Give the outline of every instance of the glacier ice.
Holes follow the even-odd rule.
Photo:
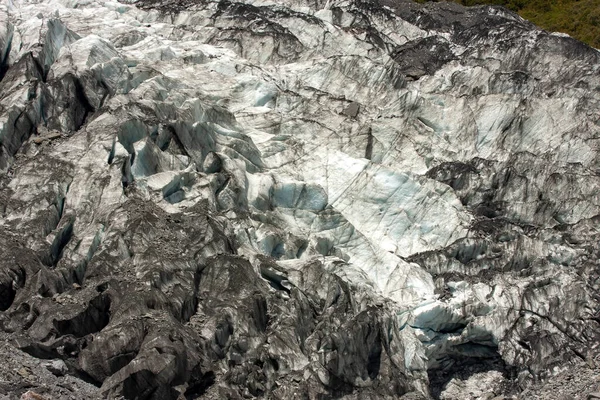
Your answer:
[[[570,38],[543,32],[504,9],[493,7],[465,8],[449,3],[420,5],[402,1],[191,1],[180,4],[155,0],[121,1],[15,0],[0,7],[0,245],[0,326],[20,339],[18,347],[37,357],[62,358],[95,384],[94,395],[157,398],[204,396],[208,398],[345,396],[351,398],[456,396],[458,375],[440,384],[437,378],[467,362],[503,367],[481,371],[481,378],[518,390],[576,358],[593,357],[598,331],[597,222],[600,209],[597,148],[600,53]]]

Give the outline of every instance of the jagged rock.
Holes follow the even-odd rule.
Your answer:
[[[27,392],[23,394],[20,398],[22,400],[45,400],[45,397],[33,391],[27,391]]]
[[[0,352],[8,360],[0,369],[0,395],[19,396],[38,392],[49,398],[205,399],[240,398],[457,399],[526,396],[546,399],[590,392],[598,364],[600,274],[597,269],[600,208],[598,170],[600,52],[567,37],[544,32],[503,8],[387,0],[262,2],[140,0],[36,3],[14,0],[0,7]]]
[[[59,360],[54,360],[54,361],[44,364],[45,368],[47,369],[53,374],[57,376],[63,376],[68,372],[68,368],[64,362],[65,361]]]
[[[355,118],[357,117],[360,109],[360,105],[355,102],[353,102],[343,109],[342,113],[350,117]]]

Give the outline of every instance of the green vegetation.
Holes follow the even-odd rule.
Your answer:
[[[518,13],[524,18],[549,31],[563,32],[596,48],[600,48],[600,0],[594,0],[453,0],[459,3],[468,6],[484,4],[494,4],[504,6]]]

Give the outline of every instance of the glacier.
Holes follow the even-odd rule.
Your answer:
[[[151,399],[212,398],[485,399],[516,395],[583,363],[597,369],[600,310],[598,259],[600,96],[600,52],[566,36],[545,32],[502,7],[463,7],[453,3],[418,3],[402,0],[292,0],[284,3],[265,0],[121,0],[11,0],[0,9],[0,325],[10,366],[0,372],[0,395],[20,397],[28,386],[55,398],[106,398]],[[29,362],[42,383],[25,385],[29,378],[10,365]],[[39,359],[60,360],[66,368],[52,367],[44,370]]]

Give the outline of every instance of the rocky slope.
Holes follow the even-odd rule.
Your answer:
[[[0,12],[0,325],[6,362],[0,369],[0,395],[16,399],[28,390],[49,398],[206,399],[240,398],[459,399],[525,395],[553,376],[578,376],[576,398],[594,390],[599,326],[600,114],[600,52],[567,37],[543,32],[503,8],[464,8],[453,3],[419,4],[397,0],[296,0],[283,3],[267,1],[142,0],[132,3],[97,0],[9,1]]]

